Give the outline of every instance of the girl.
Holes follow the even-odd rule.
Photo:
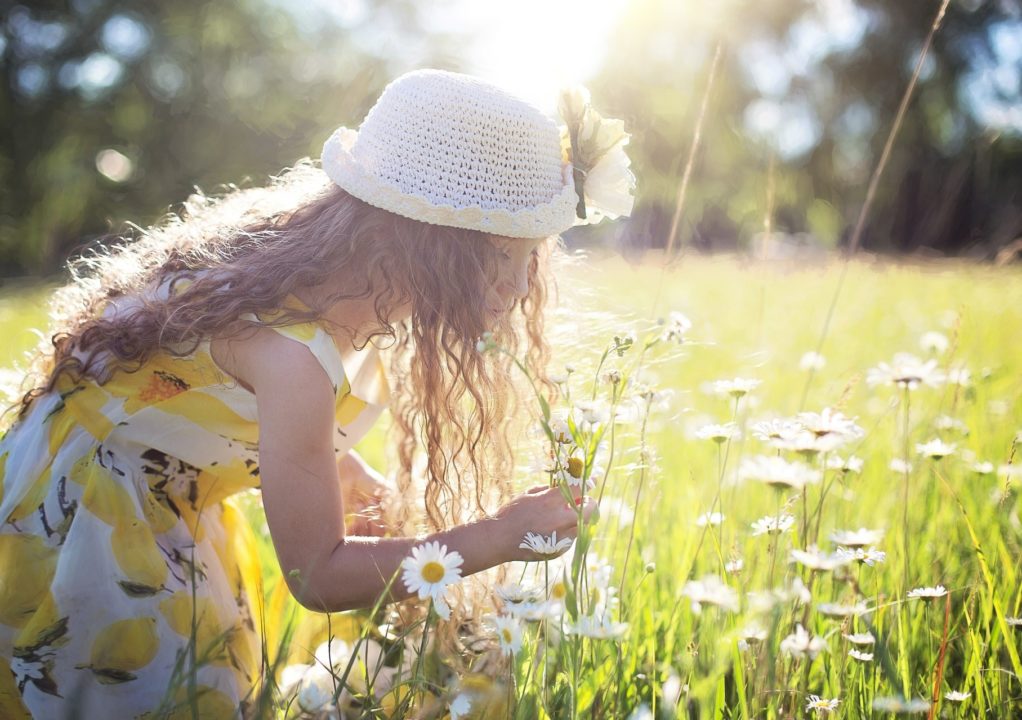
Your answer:
[[[180,702],[189,718],[195,696],[209,717],[227,717],[249,706],[262,668],[251,597],[259,593],[252,534],[230,496],[259,487],[270,534],[288,587],[303,606],[326,612],[372,606],[414,545],[433,539],[462,554],[464,575],[532,555],[518,546],[527,531],[573,537],[577,516],[557,489],[535,488],[510,500],[510,422],[516,407],[506,355],[479,352],[476,342],[486,330],[514,353],[524,330],[528,362],[541,378],[548,352],[542,334],[548,256],[557,234],[574,224],[580,196],[555,123],[530,105],[471,76],[425,69],[402,76],[388,86],[356,132],[341,128],[325,144],[321,169],[301,163],[266,188],[235,191],[220,199],[193,198],[183,214],[145,232],[137,241],[77,260],[73,282],[57,294],[54,343],[0,448],[0,717],[152,717]],[[388,404],[397,430],[398,483],[393,491],[351,449]],[[190,696],[165,698],[169,681],[184,668],[197,668]],[[420,501],[431,533],[412,538],[395,532],[413,531]],[[388,495],[397,509],[388,527],[378,509]],[[377,347],[393,347],[389,384]],[[420,491],[413,481],[413,465],[422,457],[425,484]],[[408,596],[395,584],[388,599]],[[583,499],[586,518],[595,507]]]

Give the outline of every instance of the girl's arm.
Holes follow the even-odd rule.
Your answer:
[[[270,330],[260,330],[242,340],[231,342],[223,360],[226,368],[255,390],[260,424],[260,469],[263,501],[269,529],[282,571],[296,599],[311,609],[330,612],[372,606],[415,545],[432,539],[463,555],[462,575],[468,575],[508,561],[533,558],[518,546],[527,531],[573,537],[577,519],[576,510],[567,504],[558,489],[535,488],[509,502],[492,517],[419,538],[346,537],[343,501],[332,443],[335,410],[333,389],[325,372],[306,347]],[[390,599],[401,599],[409,595],[399,577],[391,587]],[[591,514],[596,505],[588,501],[583,512]]]

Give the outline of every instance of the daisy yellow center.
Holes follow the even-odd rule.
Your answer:
[[[567,470],[570,475],[575,478],[580,478],[582,475],[584,467],[583,461],[579,458],[575,457],[568,458],[567,466]]]
[[[564,598],[566,594],[566,585],[562,582],[558,582],[552,585],[551,592],[551,596],[555,599],[559,600]]]
[[[445,568],[441,563],[434,561],[429,561],[423,565],[421,572],[423,579],[430,583],[437,583],[445,576]]]
[[[509,629],[505,628],[502,631],[502,635],[503,639],[506,644],[511,644],[513,639],[512,634]]]

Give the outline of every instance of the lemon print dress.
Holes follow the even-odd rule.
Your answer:
[[[0,708],[1,718],[119,718],[192,716],[192,698],[196,698],[202,718],[229,718],[243,713],[253,702],[263,669],[257,619],[262,593],[254,535],[230,496],[259,486],[258,430],[255,397],[215,366],[206,341],[185,358],[160,353],[136,372],[117,372],[104,384],[62,378],[54,392],[44,396],[0,440]],[[319,323],[305,323],[275,329],[309,348],[328,374],[336,392],[335,450],[343,455],[363,436],[387,402],[389,394],[378,353],[371,346],[343,363],[336,344]],[[184,694],[190,681],[196,692]]]

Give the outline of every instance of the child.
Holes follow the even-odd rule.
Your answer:
[[[400,77],[387,87],[357,132],[341,128],[325,143],[321,170],[301,163],[266,188],[235,191],[218,200],[191,200],[186,214],[150,229],[134,242],[79,260],[75,280],[59,293],[53,350],[0,448],[0,717],[135,717],[184,700],[196,696],[209,717],[227,717],[249,706],[262,667],[250,596],[258,585],[252,534],[229,496],[258,486],[276,554],[290,589],[303,606],[326,612],[371,606],[421,537],[389,536],[378,510],[387,495],[404,509],[394,530],[409,528],[417,500],[411,472],[416,457],[425,457],[423,505],[434,539],[464,556],[464,575],[532,555],[518,546],[527,531],[573,537],[577,516],[558,490],[539,486],[510,500],[510,425],[515,405],[506,355],[480,352],[476,341],[488,330],[501,346],[518,351],[518,327],[524,328],[530,366],[541,378],[548,351],[542,335],[548,253],[558,233],[573,225],[580,196],[555,123],[530,105],[475,77],[424,69]],[[393,491],[351,449],[389,404],[397,427],[398,485]],[[192,696],[163,698],[178,662],[198,668]],[[393,345],[392,398],[376,347]],[[506,501],[491,515],[483,509],[495,497]],[[408,596],[396,583],[389,598]],[[595,505],[582,501],[586,518]]]

